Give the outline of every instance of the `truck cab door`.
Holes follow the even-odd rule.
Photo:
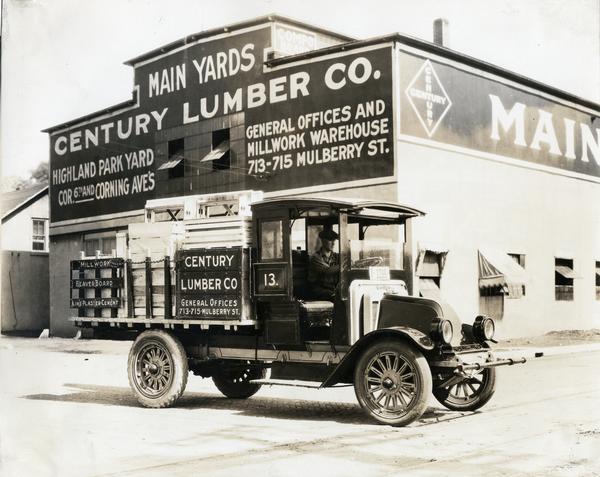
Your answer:
[[[283,216],[281,212],[276,215],[262,215],[254,222],[256,254],[256,258],[252,266],[252,277],[253,283],[252,290],[255,304],[256,316],[264,331],[264,339],[267,344],[280,345],[292,345],[300,343],[300,332],[298,308],[298,304],[292,297],[292,282],[290,244],[290,225],[289,216]]]
[[[289,243],[289,218],[280,216],[268,216],[257,219],[256,232],[257,257],[253,265],[253,291],[256,298],[278,301],[290,301],[292,296],[290,247]]]

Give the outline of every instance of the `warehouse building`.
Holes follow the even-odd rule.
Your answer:
[[[52,332],[63,336],[76,332],[69,322],[69,261],[84,256],[124,256],[129,223],[143,222],[145,201],[179,196],[247,190],[263,191],[266,196],[289,195],[376,198],[397,201],[427,211],[405,234],[411,273],[406,279],[415,294],[445,299],[468,323],[481,312],[497,317],[502,336],[524,336],[552,330],[600,327],[600,105],[437,45],[397,34],[359,41],[283,17],[269,16],[192,35],[126,62],[134,69],[134,88],[131,100],[48,129],[50,140],[50,292]]]

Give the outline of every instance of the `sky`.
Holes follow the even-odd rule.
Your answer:
[[[168,0],[2,0],[2,59],[0,103],[0,159],[3,176],[26,176],[35,166],[49,157],[48,138],[41,130],[129,99],[133,88],[133,70],[123,62],[140,54],[196,32],[271,13],[288,16],[354,37],[365,38],[398,32],[432,41],[432,21],[439,17],[447,18],[450,26],[450,48],[530,77],[593,101],[600,102],[600,0],[452,0],[391,0],[387,1],[345,0]]]

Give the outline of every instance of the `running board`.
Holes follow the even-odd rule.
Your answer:
[[[299,387],[317,389],[321,388],[321,383],[309,381],[294,380],[278,379],[254,379],[249,382],[255,384],[267,385],[274,386],[272,385],[284,386]],[[339,384],[330,387],[345,387],[352,386],[351,384]]]

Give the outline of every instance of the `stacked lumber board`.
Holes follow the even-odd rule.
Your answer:
[[[132,318],[165,318],[165,282],[170,283],[171,305],[170,316],[175,317],[176,251],[181,250],[239,247],[248,248],[251,244],[251,218],[237,215],[209,217],[176,222],[137,223],[129,225],[129,247],[128,256],[131,261],[131,272],[132,286],[126,286],[124,292],[126,304],[128,289],[133,293],[133,311]],[[249,282],[249,271],[246,264],[243,268],[242,282],[246,284],[242,298],[244,314],[240,321],[246,321],[251,308],[246,287]],[[119,316],[128,316],[126,307],[119,311]],[[149,305],[147,298],[148,290],[151,290],[151,302]],[[165,267],[165,257],[168,257],[168,273]],[[250,258],[244,253],[244,263]],[[150,280],[146,271],[150,270]],[[214,320],[202,320],[208,322]]]
[[[188,220],[184,222],[185,231],[185,235],[182,242],[182,249],[186,250],[204,248],[227,247],[236,247],[234,246],[249,247],[251,244],[251,218],[245,216],[233,215],[231,216],[213,217]]]
[[[184,229],[181,222],[160,222],[158,223],[138,223],[129,225],[129,256],[131,260],[133,287],[128,288],[133,291],[133,317],[147,317],[146,301],[147,273],[146,275],[147,259],[150,258],[151,282],[152,288],[151,317],[165,317],[165,256],[169,261],[170,284],[175,284],[175,263],[173,258],[184,236]],[[171,296],[174,292],[174,287],[171,285]]]

